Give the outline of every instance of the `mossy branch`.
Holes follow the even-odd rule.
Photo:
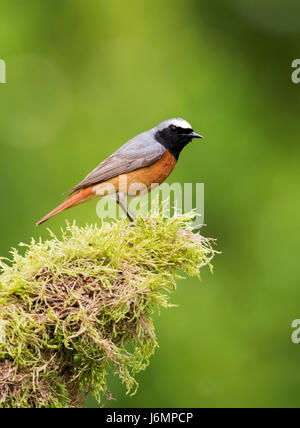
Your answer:
[[[128,393],[134,393],[137,385],[133,375],[146,368],[157,344],[152,318],[155,309],[169,306],[168,292],[175,289],[178,269],[190,275],[199,276],[199,268],[210,265],[215,253],[210,240],[192,232],[190,224],[192,214],[169,219],[157,218],[138,219],[134,228],[125,219],[112,224],[103,223],[100,229],[97,225],[81,227],[68,225],[60,240],[51,233],[51,239],[45,242],[32,240],[30,245],[20,244],[27,247],[25,255],[20,255],[17,250],[12,250],[12,260],[8,262],[1,261],[0,292],[0,329],[5,330],[5,340],[0,341],[0,407],[8,408],[13,407],[78,407],[85,401],[87,394],[91,392],[99,402],[107,392],[107,374],[111,370],[119,376],[126,386]]]

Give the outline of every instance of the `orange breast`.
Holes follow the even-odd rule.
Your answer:
[[[115,177],[107,181],[94,186],[93,190],[97,195],[102,196],[109,194],[115,193],[116,190],[127,194],[131,196],[138,196],[149,192],[154,184],[160,185],[162,183],[166,180],[173,170],[176,164],[176,158],[167,150],[163,156],[158,161],[153,164],[135,171]]]

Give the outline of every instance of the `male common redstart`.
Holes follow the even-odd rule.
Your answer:
[[[116,201],[123,209],[131,221],[135,218],[134,214],[125,203],[124,195],[132,196],[130,189],[134,188],[134,184],[138,183],[142,184],[148,193],[153,188],[153,184],[159,185],[165,181],[171,173],[175,166],[181,152],[184,147],[195,138],[204,138],[193,130],[190,124],[181,118],[177,118],[164,121],[156,127],[141,134],[128,141],[113,154],[101,163],[80,183],[69,191],[70,195],[63,203],[39,221],[37,225],[41,224],[53,216],[62,211],[97,197],[112,194],[116,194]]]

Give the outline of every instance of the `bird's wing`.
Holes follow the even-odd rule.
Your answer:
[[[156,141],[153,134],[148,131],[137,136],[130,140],[93,170],[85,179],[68,192],[74,192],[105,181],[115,177],[119,175],[128,173],[141,168],[151,165],[162,157],[166,150],[161,144]]]

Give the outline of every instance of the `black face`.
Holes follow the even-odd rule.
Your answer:
[[[194,132],[192,128],[187,129],[176,126],[172,124],[162,130],[157,132],[155,136],[156,140],[166,148],[167,148],[172,155],[177,159],[178,159],[180,153],[185,146],[192,141],[193,138],[203,138]]]

